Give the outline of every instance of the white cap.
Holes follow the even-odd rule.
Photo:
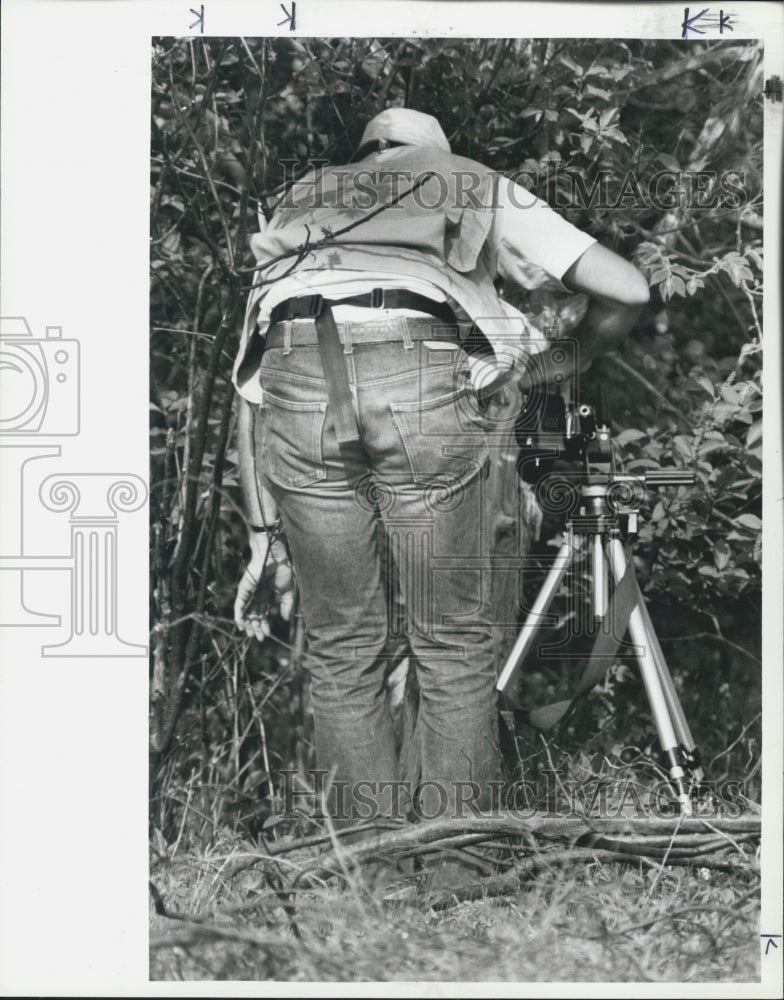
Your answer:
[[[438,148],[448,153],[451,152],[449,143],[436,117],[412,109],[397,107],[393,107],[382,111],[368,122],[361,140],[359,150],[368,142],[381,139],[404,144]]]

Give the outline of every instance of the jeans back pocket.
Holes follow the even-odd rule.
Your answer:
[[[263,453],[265,459],[263,472],[272,482],[284,487],[300,489],[325,479],[327,474],[323,458],[323,435],[327,403],[323,401],[296,401],[288,400],[274,394],[265,387],[262,406],[264,442]]]
[[[462,388],[433,398],[390,404],[415,482],[424,485],[453,482],[460,483],[466,482],[483,469],[490,457],[484,434],[469,414],[472,402],[469,388]]]

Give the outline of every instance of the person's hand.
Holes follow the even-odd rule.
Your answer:
[[[280,615],[285,620],[290,619],[293,603],[293,573],[284,541],[279,538],[270,543],[270,535],[265,532],[251,532],[249,539],[251,556],[238,587],[234,607],[234,619],[236,626],[250,637],[255,636],[260,642],[271,635],[268,614],[273,598],[277,599]]]

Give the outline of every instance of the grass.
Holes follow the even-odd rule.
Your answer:
[[[489,896],[435,910],[421,894],[394,899],[357,873],[344,889],[330,883],[281,900],[271,893],[269,878],[261,869],[237,864],[238,854],[257,847],[235,839],[216,842],[211,850],[178,851],[174,857],[157,857],[150,873],[162,908],[185,919],[166,917],[151,906],[151,980],[273,980],[289,982],[488,981],[541,982],[751,982],[759,980],[759,877],[752,867],[729,873],[699,867],[659,869],[636,860],[628,865],[581,859],[578,863],[544,865],[506,896]],[[286,865],[304,866],[314,855],[286,855]]]
[[[273,890],[316,859],[315,849],[276,856],[284,877],[276,878],[275,867],[241,864],[240,854],[259,851],[258,837],[294,839],[314,833],[312,826],[278,824],[282,793],[274,773],[284,765],[304,775],[312,764],[311,719],[301,673],[280,671],[268,644],[240,647],[201,677],[203,700],[190,705],[181,721],[179,743],[154,774],[151,820],[153,831],[152,881],[159,896],[158,909],[152,904],[150,978],[155,981],[399,982],[461,982],[732,983],[760,981],[759,875],[750,857],[727,872],[699,865],[660,868],[636,859],[622,865],[591,851],[560,851],[560,862],[547,855],[505,895],[492,895],[486,880],[483,898],[438,909],[415,892],[393,899],[357,874],[342,888],[330,882],[280,899]],[[618,678],[611,674],[602,689],[584,703],[560,738],[515,735],[512,765],[534,785],[522,806],[547,812],[551,782],[559,809],[569,816],[596,801],[600,814],[640,816],[628,793],[637,789],[644,805],[651,785],[664,778],[656,763],[655,740],[641,697],[617,694]],[[718,705],[704,698],[703,712],[716,712],[716,718],[697,718],[708,779],[719,789],[728,777],[739,779],[707,809],[712,818],[759,812],[759,692],[744,699],[733,682],[733,701]],[[696,696],[685,707],[690,718],[696,714],[702,689],[691,687]],[[220,698],[210,686],[221,681]]]

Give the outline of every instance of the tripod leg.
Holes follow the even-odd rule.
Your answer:
[[[496,684],[496,689],[503,693],[509,685],[531,648],[542,617],[548,610],[573,560],[575,551],[580,546],[575,535],[568,531],[566,537],[542,586],[500,674]]]
[[[642,619],[645,626],[651,652],[656,666],[675,732],[680,744],[690,753],[697,753],[696,746],[670,673],[662,650],[645,604],[641,603],[639,608]],[[702,779],[703,774],[700,769],[695,769],[694,774],[698,781]]]
[[[653,648],[656,639],[650,624],[638,602],[632,611],[629,620],[629,629],[632,641],[639,648],[638,663],[662,749],[668,761],[670,779],[675,789],[683,814],[688,815],[692,813],[691,802],[686,780],[681,743],[676,733],[672,715]],[[620,539],[614,538],[608,544],[610,562],[616,583],[620,582],[626,570],[628,562]],[[672,695],[676,697],[673,687]]]
[[[647,631],[654,660],[671,717],[676,735],[681,745],[691,754],[699,757],[698,751],[676,690],[648,611],[644,604],[640,604],[640,611]],[[702,781],[703,771],[699,766],[689,767],[697,782]]]
[[[608,585],[606,569],[606,560],[604,548],[604,535],[597,532],[591,536],[592,560],[592,595],[593,616],[598,621],[603,621],[607,613],[608,607]]]

